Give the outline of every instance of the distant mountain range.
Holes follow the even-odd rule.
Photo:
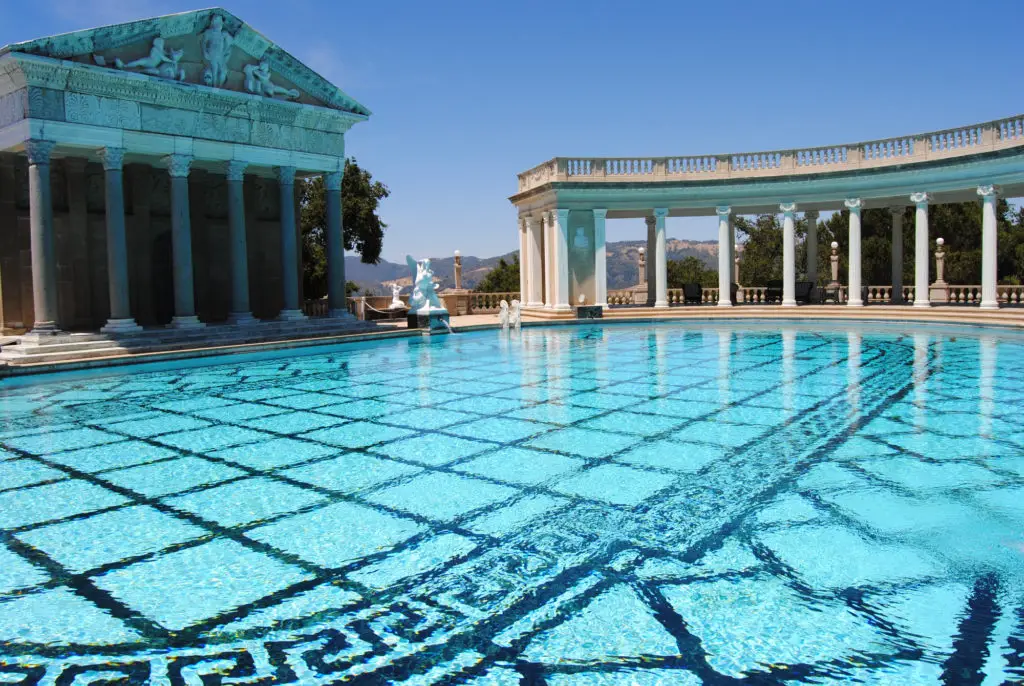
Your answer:
[[[411,286],[412,276],[407,265],[383,260],[377,265],[361,263],[359,256],[346,256],[346,278],[357,283],[365,294],[386,294],[391,283],[396,283],[405,287]],[[638,282],[638,248],[646,245],[646,241],[621,241],[606,243],[608,289],[626,288]],[[704,261],[709,267],[717,268],[718,241],[693,241],[670,239],[666,243],[667,257],[671,260],[678,260],[688,256],[693,256]],[[473,289],[503,257],[507,262],[512,262],[519,251],[514,251],[506,254],[487,258],[463,256],[463,288]],[[454,258],[450,256],[442,258],[431,258],[431,264],[440,289],[454,287]]]

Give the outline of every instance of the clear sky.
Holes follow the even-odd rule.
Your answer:
[[[468,255],[489,256],[518,248],[515,211],[506,198],[516,191],[516,173],[557,155],[652,156],[748,151],[849,142],[974,123],[1024,112],[1024,99],[1018,77],[1022,56],[1019,0],[875,0],[741,1],[476,0],[320,2],[305,0],[224,0],[225,7],[366,105],[375,115],[349,132],[346,150],[393,191],[381,210],[387,229],[383,257],[397,262],[406,254],[440,256],[458,248]],[[211,0],[0,0],[0,44],[122,21],[199,8]],[[669,219],[669,237],[703,239],[714,238],[714,219]],[[609,241],[645,237],[642,220],[608,221]]]

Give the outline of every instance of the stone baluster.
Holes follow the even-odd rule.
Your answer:
[[[779,208],[783,213],[783,288],[782,307],[793,307],[797,305],[795,298],[795,215],[796,207],[795,203],[782,203]]]
[[[124,149],[109,147],[101,150],[100,154],[105,172],[105,193],[107,265],[110,315],[105,325],[100,330],[105,333],[135,333],[142,330],[130,314],[130,292],[125,217],[123,181],[123,169]]]
[[[188,155],[174,154],[165,158],[170,178],[171,194],[172,256],[173,266],[174,314],[170,326],[174,328],[195,328],[206,326],[196,318],[195,309],[190,210],[188,177],[191,170],[192,157]]]
[[[30,237],[34,323],[30,333],[32,337],[49,336],[62,333],[58,326],[58,298],[57,267],[50,178],[50,158],[55,142],[42,140],[30,140],[25,143],[29,170]]]
[[[656,236],[655,237],[655,267],[654,271],[656,282],[656,296],[654,307],[659,308],[668,308],[667,285],[666,218],[668,214],[668,208],[658,208],[654,210]]]
[[[230,240],[230,262],[232,289],[231,306],[227,322],[238,325],[251,325],[259,322],[251,315],[248,274],[248,258],[244,191],[244,177],[248,162],[233,160],[228,163],[226,170]]]
[[[979,186],[977,191],[983,200],[982,245],[982,272],[981,299],[980,308],[985,309],[998,309],[997,266],[997,247],[998,235],[997,212],[997,200],[999,188],[993,185]]]
[[[607,310],[607,277],[606,254],[606,225],[607,209],[593,209],[595,233],[594,247],[595,253],[595,304]]]
[[[861,290],[861,214],[862,202],[860,198],[852,198],[845,201],[845,205],[849,210],[849,244],[848,285],[848,305],[856,307],[864,305]]]
[[[892,286],[891,303],[896,304],[903,303],[903,214],[904,210],[903,206],[894,206],[889,208],[892,225],[891,250],[891,274]]]
[[[326,221],[327,225],[326,244],[327,242],[328,292],[328,318],[352,318],[347,306],[344,240],[344,225],[341,187],[343,178],[343,171],[334,171],[324,176],[327,205]]]
[[[730,244],[731,206],[718,206],[715,211],[718,217],[719,239],[719,294],[718,307],[732,307],[730,288],[730,265],[731,257]]]
[[[298,237],[295,208],[295,192],[294,187],[296,167],[277,167],[280,199],[280,224],[283,307],[277,318],[281,321],[300,321],[306,318],[301,309],[299,301],[298,278]]]
[[[929,265],[928,212],[929,194],[922,192],[916,192],[909,197],[916,207],[915,226],[915,296],[913,306],[918,307],[930,307],[929,278]]]

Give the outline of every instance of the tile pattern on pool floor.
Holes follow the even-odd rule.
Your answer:
[[[325,353],[57,380],[0,390],[0,683],[222,683],[325,683],[362,678],[368,683],[735,684],[734,680],[924,684],[991,683],[1024,679],[1024,415],[1024,346],[1018,340],[842,331],[820,333],[670,326],[579,327],[342,346]]]

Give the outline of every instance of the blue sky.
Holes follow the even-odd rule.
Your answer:
[[[459,247],[465,254],[488,256],[518,248],[515,211],[506,199],[515,191],[516,173],[557,155],[644,156],[734,152],[849,142],[954,126],[1007,116],[1024,111],[1024,98],[1015,78],[1021,60],[1019,0],[804,2],[556,1],[387,1],[340,2],[225,0],[224,6],[369,107],[375,116],[348,133],[348,152],[393,190],[381,211],[388,225],[383,257],[397,261],[405,255],[444,255]],[[201,7],[196,0],[42,0],[30,3],[0,0],[0,45],[56,33]],[[714,219],[670,219],[669,237],[707,239],[714,236]],[[639,239],[645,234],[642,220],[608,222],[609,240]]]

